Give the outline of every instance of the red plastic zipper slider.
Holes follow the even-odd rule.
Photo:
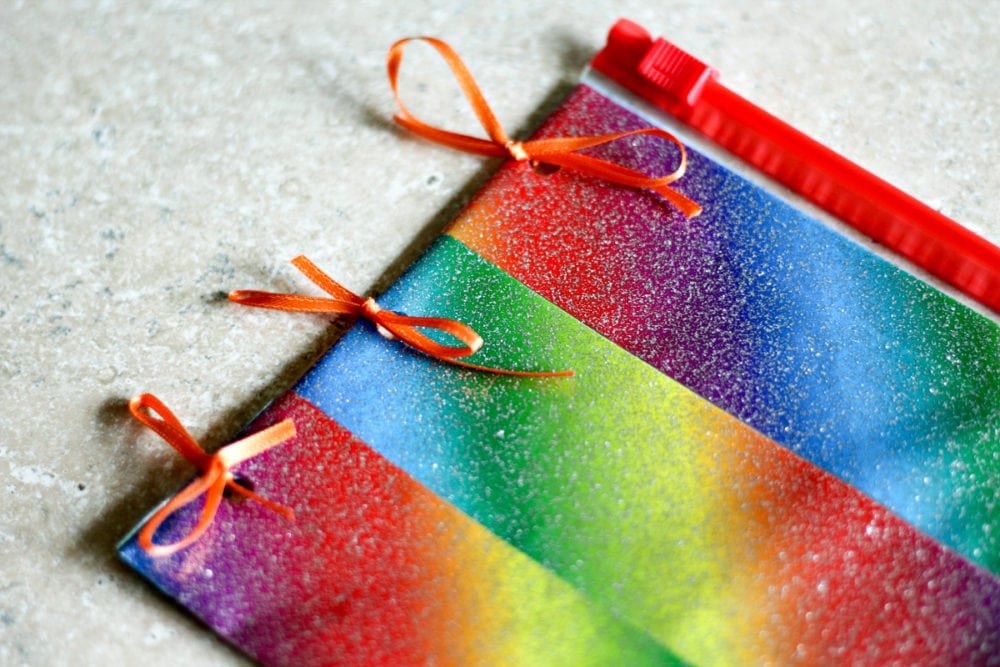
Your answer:
[[[658,38],[650,46],[636,68],[639,73],[658,88],[679,102],[690,106],[696,103],[708,81],[718,79],[719,71],[706,64],[662,38]]]

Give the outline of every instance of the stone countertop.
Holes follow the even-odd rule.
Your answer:
[[[598,0],[484,3],[443,0],[420,12],[407,3],[253,2],[74,2],[21,0],[0,7],[0,406],[0,665],[113,664],[241,664],[244,659],[116,560],[115,543],[156,504],[189,478],[192,471],[169,447],[131,421],[124,406],[129,396],[147,390],[163,398],[207,447],[217,447],[307,368],[334,337],[328,325],[309,317],[275,317],[229,305],[223,294],[237,287],[292,288],[303,283],[286,260],[303,251],[357,292],[384,287],[441,228],[497,164],[408,137],[390,122],[394,107],[385,78],[385,50],[398,37],[427,33],[445,38],[463,55],[511,134],[533,127],[570,88],[616,18],[626,15],[719,68],[727,86],[991,240],[1000,243],[1000,108],[1000,3],[978,1],[785,3],[610,2]],[[414,51],[407,82],[415,111],[430,109],[441,126],[476,130],[470,112],[452,91],[443,65]]]

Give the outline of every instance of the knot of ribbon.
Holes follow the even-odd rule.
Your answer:
[[[130,399],[129,408],[136,419],[159,435],[202,473],[154,514],[140,531],[138,538],[140,546],[153,556],[167,556],[187,547],[199,539],[213,521],[224,494],[227,490],[253,500],[293,521],[295,516],[291,510],[260,496],[238,482],[231,471],[232,467],[294,437],[296,432],[293,422],[288,419],[223,447],[212,455],[206,453],[162,401],[150,394],[142,394]],[[195,501],[204,494],[206,499],[197,524],[181,539],[169,544],[158,544],[153,541],[157,529],[171,514]]]
[[[702,206],[668,186],[685,174],[687,162],[686,148],[675,136],[659,128],[646,128],[632,131],[584,137],[560,137],[519,142],[511,140],[501,126],[467,67],[457,54],[447,43],[432,37],[412,37],[397,41],[388,51],[387,64],[389,81],[400,112],[393,117],[400,125],[427,139],[463,151],[494,157],[509,157],[519,161],[528,161],[562,167],[629,187],[650,189],[672,203],[688,218],[698,215],[702,210]],[[489,136],[489,140],[445,130],[426,124],[415,117],[403,103],[398,90],[398,75],[405,45],[412,41],[423,41],[431,45],[445,60],[483,127]],[[635,135],[651,135],[675,144],[679,148],[680,164],[674,171],[664,176],[654,177],[618,164],[589,156],[579,151]]]
[[[342,314],[355,317],[362,317],[372,322],[383,337],[392,340],[397,339],[409,346],[437,360],[473,370],[520,377],[553,377],[574,375],[573,371],[524,371],[500,369],[472,364],[458,359],[478,352],[484,341],[469,325],[451,319],[436,317],[412,317],[381,308],[372,297],[363,298],[348,290],[322,271],[305,256],[297,256],[291,263],[311,281],[330,296],[318,297],[251,290],[239,290],[229,293],[229,299],[242,305],[286,311],[333,314]],[[448,346],[437,342],[420,331],[419,328],[435,329],[451,336],[461,342],[461,346]]]

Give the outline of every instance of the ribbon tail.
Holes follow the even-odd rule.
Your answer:
[[[624,166],[579,153],[549,154],[543,152],[532,156],[540,161],[566,168],[576,172],[627,187],[648,189],[665,198],[688,218],[696,216],[702,212],[702,206],[676,191],[669,185],[679,178],[678,172],[662,177],[651,177]]]
[[[261,496],[236,482],[230,482],[227,486],[230,490],[258,503],[264,507],[282,516],[291,522],[295,522],[295,516],[293,510],[285,506]]]
[[[233,466],[286,442],[297,435],[293,419],[285,419],[221,449],[216,456],[222,467],[223,475],[227,480],[224,486],[230,491],[252,500],[294,522],[294,513],[291,509],[261,496],[232,477],[232,473],[226,474]]]
[[[552,377],[570,377],[575,375],[574,370],[554,371],[526,371],[503,369],[469,363],[452,358],[438,358],[440,361],[471,370],[515,377],[545,378]]]
[[[299,255],[291,260],[292,265],[294,266],[313,283],[332,297],[336,301],[350,304],[354,307],[360,305],[361,301],[354,293],[347,289],[324,272],[304,255]]]
[[[326,297],[317,297],[252,290],[236,290],[228,293],[228,298],[235,303],[245,306],[291,312],[299,312],[329,314],[354,314],[358,306],[354,303]]]
[[[669,201],[688,219],[695,217],[701,214],[703,210],[702,206],[696,202],[668,186],[657,186],[649,188]]]

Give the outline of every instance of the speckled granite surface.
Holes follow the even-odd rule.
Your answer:
[[[116,3],[8,2],[0,10],[0,435],[0,665],[103,664],[242,664],[244,660],[116,561],[113,545],[146,511],[187,479],[191,471],[160,440],[132,424],[123,406],[128,397],[142,390],[161,395],[207,446],[217,446],[301,373],[333,337],[322,321],[238,309],[221,296],[231,288],[300,285],[287,259],[303,251],[356,291],[385,285],[442,226],[496,165],[407,137],[388,122],[394,108],[384,75],[384,53],[394,38],[421,33],[445,37],[463,54],[508,130],[529,129],[567,92],[617,16],[629,16],[720,68],[727,85],[995,242],[1000,242],[998,143],[1000,92],[1000,2],[834,2],[820,8],[789,3],[673,3],[668,9],[648,2],[440,3],[423,13],[394,2],[362,3],[348,10],[324,2],[223,2],[208,10],[193,2]],[[472,130],[475,123],[438,62],[413,55],[407,80],[414,111],[431,110],[442,125]]]

